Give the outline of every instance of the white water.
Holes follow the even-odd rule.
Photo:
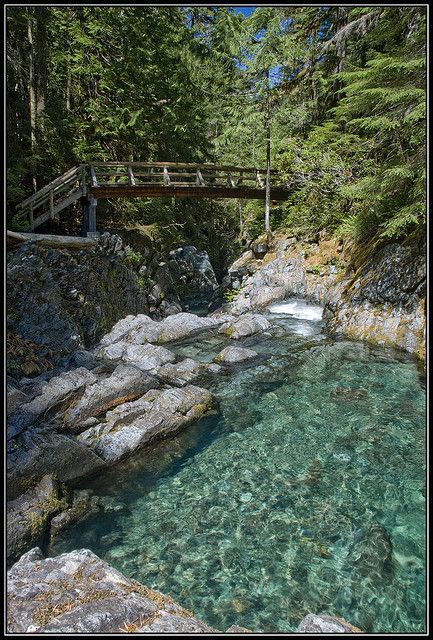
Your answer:
[[[295,318],[300,319],[317,321],[322,319],[323,312],[323,308],[322,306],[310,304],[300,299],[293,299],[289,301],[284,301],[270,305],[268,309],[270,313],[290,315]]]

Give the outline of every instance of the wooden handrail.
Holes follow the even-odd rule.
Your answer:
[[[164,167],[172,167],[198,169],[208,168],[214,170],[228,172],[228,171],[241,172],[256,172],[257,170],[266,174],[266,169],[254,167],[242,167],[223,165],[217,165],[209,163],[185,163],[163,162],[121,162],[109,161],[107,162],[96,162],[88,163],[95,167],[123,167],[127,168],[128,166],[135,167],[159,168],[164,169]],[[279,172],[271,169],[271,173],[275,174]]]
[[[71,169],[66,172],[61,176],[57,178],[25,200],[20,203],[17,208],[21,208],[25,207],[35,200],[40,198],[41,196],[49,193],[51,189],[62,186],[66,181],[71,181],[68,179],[75,176],[81,167],[81,165]]]

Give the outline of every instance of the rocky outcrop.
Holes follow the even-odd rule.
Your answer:
[[[198,251],[194,246],[188,245],[171,251],[168,260],[159,263],[152,277],[156,284],[156,299],[160,294],[159,290],[177,295],[182,306],[194,307],[207,302],[211,299],[213,292],[218,288],[218,283],[207,253]]]
[[[355,627],[343,619],[341,618],[322,615],[308,614],[300,623],[297,629],[298,633],[318,633],[322,634],[335,633],[364,633],[361,629]]]
[[[273,248],[261,259],[256,259],[252,251],[245,252],[229,269],[228,277],[225,282],[226,287],[231,287],[233,302],[227,306],[227,311],[236,315],[267,307],[270,303],[292,296],[303,297],[314,303],[323,303],[329,293],[339,282],[338,274],[342,267],[337,268],[336,263],[342,263],[341,247],[334,241],[324,241],[322,249],[319,244],[297,243],[295,238],[288,238],[280,235],[275,238]]]
[[[7,459],[8,463],[8,498],[13,499],[47,474],[56,474],[60,481],[67,482],[94,473],[117,461],[158,437],[163,437],[189,424],[203,415],[212,404],[213,399],[209,391],[189,384],[201,375],[215,373],[221,369],[218,365],[199,363],[187,358],[176,364],[176,355],[164,347],[149,343],[139,344],[135,343],[148,327],[157,338],[165,330],[165,338],[218,325],[222,320],[199,318],[191,314],[179,314],[179,321],[170,318],[158,323],[145,316],[130,317],[116,325],[111,335],[102,339],[91,369],[80,367],[49,377],[47,373],[11,389],[16,398],[8,419]]]
[[[398,245],[394,243],[383,247],[368,259],[366,263],[342,289],[338,297],[331,297],[327,303],[329,314],[329,328],[337,333],[342,333],[353,339],[366,339],[381,345],[396,346],[416,355],[420,358],[425,359],[426,303],[426,264],[424,252],[419,247]]]
[[[168,317],[161,321],[155,321],[143,314],[135,316],[129,315],[118,322],[109,333],[102,338],[96,353],[101,356],[106,357],[107,352],[106,347],[121,343],[139,345],[147,343],[155,343],[162,344],[177,340],[197,334],[203,331],[214,329],[234,317],[225,314],[214,317],[200,317],[196,315],[184,312]]]
[[[27,242],[7,255],[7,287],[9,347],[8,370],[15,376],[31,375],[52,367],[74,350],[91,345],[120,319],[129,313],[147,312],[149,308],[145,293],[138,280],[137,275],[127,266],[119,237],[106,239],[105,235],[95,247],[77,250],[57,249]]]
[[[216,633],[216,631],[196,618],[191,612],[184,609],[170,598],[157,591],[149,589],[138,582],[127,578],[87,549],[78,550],[52,558],[44,558],[39,548],[35,548],[23,555],[8,573],[8,614],[7,631],[14,634],[32,633],[80,634],[127,633]]]
[[[32,633],[81,634],[97,634],[140,633],[166,634],[222,633],[195,617],[193,613],[185,609],[165,595],[125,576],[87,549],[82,549],[45,559],[40,549],[36,547],[25,554],[10,568],[7,578],[7,632],[14,634]],[[298,628],[298,633],[357,633],[362,631],[340,618],[323,615],[308,614],[301,622]],[[238,634],[251,633],[249,629],[232,624],[225,632]]]
[[[301,296],[314,303],[325,305],[324,317],[327,321],[329,330],[336,334],[343,334],[354,340],[367,340],[376,344],[401,348],[421,358],[425,359],[425,319],[426,275],[425,247],[412,245],[390,244],[376,250],[363,260],[361,266],[354,266],[350,247],[345,249],[335,241],[324,238],[317,243],[298,242],[293,238],[285,238],[280,235],[275,238],[273,249],[266,254],[263,259],[257,260],[252,251],[247,251],[230,268],[225,284],[231,293],[232,302],[224,307],[224,311],[237,315],[264,308],[275,301],[295,296]]]
[[[30,241],[12,249],[8,254],[7,270],[8,288],[8,370],[14,377],[32,376],[58,365],[77,349],[89,348],[120,319],[130,314],[149,313],[155,320],[181,312],[183,303],[203,303],[209,300],[218,283],[206,252],[200,252],[193,246],[181,247],[171,252],[167,259],[162,259],[148,237],[144,251],[135,251],[117,235],[103,233],[94,245],[72,249],[43,246]]]

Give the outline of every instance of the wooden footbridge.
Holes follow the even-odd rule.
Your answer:
[[[126,198],[134,197],[220,198],[265,199],[266,170],[255,168],[245,168],[207,164],[144,162],[92,162],[74,167],[58,178],[19,204],[17,208],[19,212],[28,216],[29,227],[33,230],[50,219],[57,218],[60,212],[75,202],[80,201],[83,206],[86,231],[91,234],[96,232],[96,208],[98,199]],[[290,191],[279,184],[277,172],[271,171],[270,197],[274,201],[286,200]]]

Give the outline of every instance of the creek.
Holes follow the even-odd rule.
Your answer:
[[[402,352],[370,346],[366,343],[332,338],[326,334],[320,308],[295,299],[271,306],[266,315],[273,325],[272,334],[262,333],[236,342],[259,353],[255,359],[233,366],[227,374],[214,376],[211,388],[219,403],[219,409],[170,439],[158,443],[99,477],[88,479],[81,485],[102,498],[105,510],[64,532],[52,546],[50,556],[86,546],[131,578],[167,594],[218,630],[236,624],[260,632],[294,632],[302,617],[310,612],[341,616],[367,632],[423,632],[425,628],[425,382],[414,358]],[[226,345],[235,342],[222,335],[205,333],[169,346],[177,355],[208,363]]]

